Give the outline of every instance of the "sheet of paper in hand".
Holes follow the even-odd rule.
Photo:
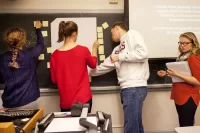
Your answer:
[[[180,62],[172,62],[166,63],[167,68],[173,70],[178,71],[176,72],[180,73],[184,75],[191,76],[191,71],[189,65],[187,61],[182,61]],[[172,81],[175,82],[183,82],[185,81],[177,77],[173,76],[172,77]]]

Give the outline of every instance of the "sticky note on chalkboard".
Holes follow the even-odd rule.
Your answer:
[[[104,44],[104,40],[102,39],[98,39],[98,41],[100,44]]]
[[[47,53],[52,53],[52,48],[50,47],[47,48]]]
[[[103,28],[101,27],[97,27],[97,32],[103,32]]]
[[[44,27],[48,27],[49,24],[48,21],[42,21],[43,28]]]
[[[101,55],[99,56],[100,60],[100,61],[104,61],[105,59],[105,55]]]
[[[38,58],[38,60],[44,60],[44,54],[41,54]]]
[[[99,54],[104,54],[104,45],[100,45],[98,49]]]
[[[38,21],[33,21],[34,28],[36,26],[36,22]]]
[[[103,33],[101,32],[98,33],[98,38],[103,38]]]
[[[42,31],[42,33],[43,37],[47,37],[48,35],[47,31]]]
[[[105,29],[109,27],[108,23],[106,22],[105,21],[102,25],[103,28]]]
[[[47,62],[47,68],[50,68],[50,62]]]

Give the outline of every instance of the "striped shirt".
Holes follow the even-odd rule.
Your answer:
[[[44,46],[44,40],[40,29],[36,29],[37,41],[36,46],[27,50],[20,50],[17,58],[17,62],[19,63],[20,68],[16,69],[12,68],[8,66],[9,62],[11,62],[12,58],[12,52],[8,51],[2,54],[0,54],[0,83],[1,83],[5,85],[4,91],[2,95],[3,107],[10,108],[18,107],[23,106],[32,102],[38,99],[40,95],[39,87],[38,85],[36,71],[36,62],[39,55],[43,52]]]

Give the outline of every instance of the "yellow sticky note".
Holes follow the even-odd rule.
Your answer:
[[[47,68],[50,68],[50,62],[47,62]]]
[[[36,26],[36,22],[38,21],[33,21],[34,27]]]
[[[106,22],[105,21],[102,25],[103,28],[105,29],[109,27],[108,23]]]
[[[97,32],[103,32],[103,28],[101,27],[97,27]]]
[[[38,58],[38,60],[44,60],[44,54],[41,54]]]
[[[42,33],[43,37],[47,37],[48,35],[47,31],[42,31]]]
[[[100,45],[98,49],[99,54],[104,54],[104,45]]]
[[[98,38],[103,38],[103,33],[101,32],[98,33]]]
[[[47,53],[52,53],[52,48],[50,47],[47,48]]]
[[[48,27],[48,23],[49,25],[48,21],[42,21],[43,28],[44,27]]]
[[[105,55],[101,55],[99,56],[100,60],[100,61],[104,61],[105,59]]]
[[[104,44],[104,40],[102,39],[98,39],[98,41],[100,44]]]

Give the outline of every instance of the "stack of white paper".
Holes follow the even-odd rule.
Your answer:
[[[174,62],[166,63],[167,68],[170,69],[171,69],[178,72],[179,73],[187,76],[191,76],[191,71],[189,65],[187,61],[182,61],[180,62]],[[173,76],[172,77],[172,81],[175,82],[185,82],[185,81],[177,77]]]
[[[79,124],[79,121],[80,117],[67,117],[65,118],[54,118],[47,128],[46,129],[44,133],[63,133],[70,132],[68,133],[79,131],[87,131],[87,129],[83,127]],[[87,117],[87,121],[88,121],[96,125],[97,125],[97,120],[96,116]]]

